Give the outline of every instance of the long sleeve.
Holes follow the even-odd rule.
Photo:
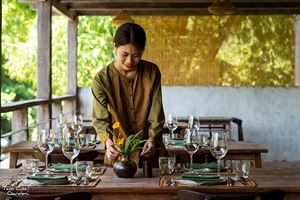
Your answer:
[[[92,83],[93,104],[92,121],[94,127],[99,137],[101,137],[106,134],[108,129],[111,129],[110,115],[108,111],[108,99],[107,95],[104,90],[103,85],[101,82],[100,77],[96,75],[93,80]]]
[[[156,140],[157,137],[160,132],[162,131],[165,120],[165,116],[164,115],[162,99],[161,84],[161,75],[159,70],[157,70],[154,83],[153,94],[152,99],[152,103],[149,114],[148,120],[150,124],[148,132],[150,138],[154,138]]]

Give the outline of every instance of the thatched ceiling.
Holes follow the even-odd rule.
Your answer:
[[[126,9],[130,15],[210,15],[207,8],[212,4],[213,0],[52,0],[53,7],[58,11],[70,17],[84,15],[116,15],[118,10],[122,9]],[[230,0],[237,7],[238,13],[243,15],[258,14],[300,14],[300,0]],[[35,5],[38,0],[19,0],[23,2],[29,2]]]

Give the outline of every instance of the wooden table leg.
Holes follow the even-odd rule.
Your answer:
[[[254,163],[254,167],[257,168],[261,168],[262,167],[261,160],[261,155],[259,154],[255,154],[254,156],[255,158]]]
[[[9,168],[16,168],[17,166],[18,153],[16,152],[10,152],[10,157]]]

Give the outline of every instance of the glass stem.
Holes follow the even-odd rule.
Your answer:
[[[171,138],[173,141],[174,137],[174,130],[171,130]]]
[[[220,176],[220,159],[217,159],[217,176]]]
[[[70,178],[72,181],[73,177],[73,167],[72,162],[73,164],[73,158],[71,158],[70,161],[71,166],[70,171]]]
[[[193,154],[190,154],[190,170],[193,171]]]
[[[50,154],[46,153],[45,160],[45,170],[46,174],[48,171],[48,155]]]

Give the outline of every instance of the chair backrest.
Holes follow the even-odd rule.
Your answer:
[[[194,191],[190,190],[181,190],[177,192],[178,198],[180,200],[283,200],[285,195],[285,192],[281,190],[274,190],[269,192],[259,193],[252,193],[248,194],[238,193],[215,194],[208,194]]]
[[[74,192],[70,193],[55,194],[45,195],[27,195],[17,196],[19,195],[9,197],[10,200],[91,200],[92,198],[92,193],[86,192]]]

